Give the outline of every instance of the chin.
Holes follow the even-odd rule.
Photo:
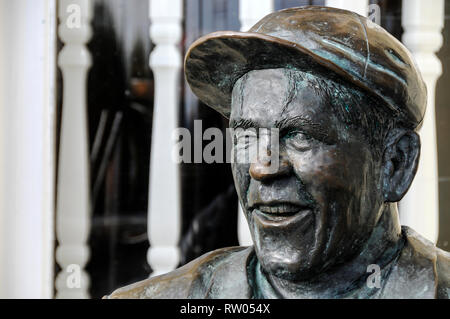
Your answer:
[[[255,242],[255,252],[262,269],[266,274],[290,281],[301,281],[313,277],[324,268],[314,262],[314,257],[315,255],[312,250],[307,247],[301,250],[296,249],[288,244],[283,245],[283,241],[279,242],[280,246],[276,247],[267,246],[260,242]]]
[[[266,274],[274,276],[284,280],[293,281],[304,281],[312,279],[317,275],[331,269],[333,266],[342,262],[338,256],[326,256],[320,255],[318,260],[316,261],[311,258],[306,259],[301,257],[298,253],[294,257],[292,254],[288,254],[283,258],[278,254],[271,254],[267,252],[261,254],[256,251],[256,253],[262,269]]]
[[[260,260],[261,266],[264,272],[269,275],[277,277],[284,280],[293,281],[300,281],[308,279],[314,276],[316,273],[313,268],[309,265],[304,264],[304,262],[300,261],[299,262],[293,261],[289,263],[279,261],[275,260],[270,260],[270,256],[266,256],[268,257],[262,259],[269,259],[267,260]]]
[[[337,264],[341,264],[343,256],[339,253],[341,245],[336,245],[338,249],[329,250],[325,249],[330,245],[323,245],[328,241],[324,240],[311,239],[308,243],[303,242],[303,245],[300,249],[293,246],[291,241],[278,237],[274,237],[269,239],[264,235],[264,240],[255,242],[255,252],[260,263],[262,269],[266,274],[277,277],[284,280],[293,281],[304,281],[312,279],[317,275],[330,269]],[[269,244],[277,241],[276,247]]]

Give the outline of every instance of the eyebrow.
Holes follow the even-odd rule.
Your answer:
[[[279,128],[281,130],[306,127],[308,128],[319,129],[320,125],[316,123],[315,123],[309,119],[301,116],[296,116],[296,117],[284,119],[280,120],[275,123],[275,127]]]
[[[281,130],[305,127],[319,128],[320,126],[319,124],[315,123],[309,119],[301,116],[296,116],[296,117],[284,119],[275,122],[274,127]],[[258,128],[262,126],[260,124],[250,119],[244,119],[240,118],[238,119],[230,121],[230,128],[241,128],[245,129],[250,128]]]
[[[256,122],[255,121],[248,119],[244,119],[240,118],[236,120],[232,119],[230,122],[230,127],[234,129],[239,128],[245,129],[254,128],[258,128],[261,126]]]

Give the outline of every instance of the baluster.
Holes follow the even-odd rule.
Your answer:
[[[269,13],[273,12],[274,8],[274,0],[240,0],[239,5],[239,17],[241,25],[241,31],[247,32],[253,25]]]
[[[16,0],[14,1],[0,1],[0,298],[21,298],[30,299],[52,298],[54,286],[54,201],[55,187],[54,183],[55,167],[55,120],[56,22],[56,0],[34,1]]]
[[[408,225],[430,240],[436,242],[438,234],[438,222],[439,214],[438,191],[437,152],[435,115],[435,90],[436,82],[442,72],[441,62],[435,54],[440,48],[443,42],[441,31],[444,25],[444,0],[427,1],[415,0],[402,1],[402,24],[405,31],[402,40],[412,53],[422,74],[427,87],[428,94],[427,109],[420,133],[422,145],[421,150],[421,157],[418,171],[411,187],[404,199],[400,203],[400,212],[402,224]]]
[[[240,0],[239,7],[239,16],[241,24],[241,31],[245,32],[247,31],[262,18],[274,10],[274,5],[273,0]],[[239,201],[238,206],[238,236],[239,242],[241,246],[249,246],[253,244],[251,236],[245,216]]]
[[[363,16],[367,16],[368,14],[369,1],[367,0],[326,0],[325,3],[326,6],[343,9],[352,11],[357,13]]]
[[[58,64],[62,70],[63,80],[63,101],[57,189],[58,191],[56,225],[56,232],[59,245],[56,252],[56,259],[61,268],[56,280],[57,298],[88,298],[89,278],[84,269],[89,257],[89,250],[87,243],[90,227],[90,216],[88,152],[88,141],[86,105],[87,73],[91,63],[91,57],[86,45],[91,36],[90,21],[92,17],[92,4],[90,0],[59,0],[59,14],[60,20],[59,35],[65,45],[59,55]]]
[[[172,158],[172,153],[174,142],[172,135],[177,127],[179,94],[178,87],[182,58],[177,46],[181,38],[182,32],[181,23],[183,11],[183,0],[164,1],[158,0],[150,0],[150,17],[151,21],[150,36],[156,46],[150,57],[150,65],[154,73],[155,85],[155,90],[153,124],[151,153],[149,199],[148,222],[148,230],[150,245],[147,255],[147,259],[153,270],[152,277],[172,270],[176,267],[179,260],[179,253],[178,242],[180,230],[180,193],[179,166]]]

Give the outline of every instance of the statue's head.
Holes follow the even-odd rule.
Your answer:
[[[426,92],[422,79],[407,49],[384,30],[362,17],[348,11],[319,7],[305,7],[285,10],[268,15],[247,32],[220,32],[203,37],[193,44],[186,58],[186,75],[193,92],[203,101],[229,118],[234,140],[232,169],[238,194],[251,231],[257,256],[264,271],[279,277],[296,280],[310,277],[359,253],[379,222],[386,207],[401,200],[411,184],[417,169],[420,150],[420,140],[416,132],[422,121],[425,110]]]

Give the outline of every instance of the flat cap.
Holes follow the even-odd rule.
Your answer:
[[[236,81],[246,73],[252,70],[286,67],[312,73],[317,73],[330,78],[338,78],[352,83],[361,89],[381,99],[392,110],[392,114],[406,126],[413,129],[420,127],[425,113],[427,96],[425,84],[412,56],[405,46],[381,27],[364,17],[350,11],[327,7],[315,6],[307,6],[287,9],[269,14],[258,22],[247,32],[223,31],[212,33],[202,37],[192,44],[185,57],[185,71],[187,82],[199,99],[228,118],[230,114],[232,88]]]

